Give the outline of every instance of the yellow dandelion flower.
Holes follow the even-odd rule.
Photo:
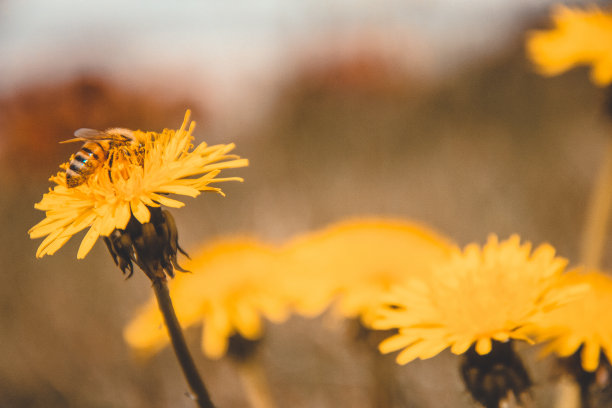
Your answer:
[[[454,354],[464,354],[474,342],[477,353],[481,355],[491,352],[492,340],[504,342],[512,338],[526,340],[526,329],[543,312],[559,306],[576,293],[572,287],[560,288],[555,286],[566,264],[566,260],[555,256],[554,248],[546,244],[540,246],[531,253],[531,243],[520,244],[520,239],[516,235],[501,243],[493,234],[482,249],[476,244],[468,245],[463,252],[456,251],[446,264],[436,266],[428,279],[414,280],[404,286],[395,288],[388,298],[388,304],[373,323],[373,327],[379,329],[399,329],[399,333],[383,341],[379,347],[384,354],[404,348],[397,358],[398,364],[404,364],[417,358],[424,359],[432,357],[449,346]]]
[[[599,365],[600,355],[603,350],[608,359],[612,362],[612,319],[608,313],[612,308],[612,278],[600,272],[594,271],[585,274],[582,270],[574,270],[565,274],[559,286],[563,287],[574,286],[582,284],[587,286],[586,295],[557,309],[551,311],[541,316],[536,327],[537,338],[542,341],[549,341],[543,351],[552,352],[562,357],[572,356],[582,345],[581,356],[582,367],[587,371],[595,371]]]
[[[612,15],[604,12],[594,5],[588,10],[571,9],[565,6],[558,6],[554,9],[552,17],[555,24],[554,29],[533,31],[528,35],[527,50],[529,56],[541,74],[550,76],[559,74],[579,65],[591,65],[591,79],[597,86],[607,86],[612,80]]]
[[[427,273],[431,264],[448,258],[453,247],[447,239],[422,226],[405,221],[364,218],[337,223],[323,230],[298,237],[286,245],[282,258],[282,264],[286,271],[286,283],[292,287],[287,292],[293,293],[296,306],[299,312],[308,315],[317,315],[335,299],[335,310],[345,317],[361,317],[365,323],[373,307],[379,305],[380,296],[393,286],[417,275]]]
[[[192,144],[195,122],[188,121],[191,112],[187,111],[181,128],[177,131],[165,129],[162,133],[135,131],[131,132],[135,141],[134,145],[111,145],[105,161],[93,171],[82,184],[72,187],[67,184],[66,172],[70,162],[60,166],[64,169],[50,179],[56,184],[34,207],[45,212],[47,217],[29,230],[30,238],[46,237],[38,248],[37,257],[53,254],[75,234],[84,229],[89,228],[78,250],[77,258],[81,259],[90,251],[99,236],[107,237],[115,230],[124,230],[133,215],[141,224],[147,223],[151,216],[149,208],[163,206],[178,208],[185,204],[167,195],[172,194],[194,197],[205,191],[223,192],[218,188],[210,186],[211,183],[242,179],[237,177],[221,178],[216,177],[222,169],[242,167],[248,165],[248,161],[228,154],[235,146],[231,144],[209,146],[204,142],[193,148]]]
[[[185,328],[203,320],[202,348],[206,355],[212,358],[222,357],[227,351],[229,337],[236,333],[249,340],[255,340],[262,335],[262,316],[276,322],[282,322],[288,315],[288,306],[282,297],[276,292],[275,283],[279,280],[275,267],[277,258],[275,250],[249,240],[235,239],[204,246],[196,254],[185,266],[193,274],[180,274],[170,284],[170,290],[177,315]],[[169,340],[162,324],[162,317],[155,303],[155,299],[151,299],[137,314],[124,331],[124,337],[130,346],[147,352],[154,352],[167,344]]]

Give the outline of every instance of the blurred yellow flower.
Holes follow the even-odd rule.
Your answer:
[[[78,251],[77,258],[81,259],[90,251],[99,236],[107,236],[116,229],[125,229],[132,215],[141,223],[147,223],[151,217],[148,207],[165,206],[179,208],[185,204],[166,195],[175,194],[195,197],[202,191],[214,191],[222,194],[220,189],[208,184],[231,180],[242,181],[239,177],[216,178],[222,169],[241,167],[248,165],[248,160],[226,154],[234,148],[234,144],[209,146],[204,142],[193,148],[192,144],[195,122],[188,121],[191,112],[187,111],[181,128],[177,131],[165,129],[162,133],[133,131],[133,136],[139,147],[121,146],[112,147],[104,164],[96,169],[83,184],[68,188],[65,170],[50,178],[56,185],[34,207],[46,212],[46,218],[29,230],[30,238],[46,237],[37,250],[37,257],[53,254],[78,232],[89,227]],[[68,168],[69,162],[61,166],[64,170]]]
[[[504,342],[512,338],[528,340],[525,331],[542,313],[568,301],[576,293],[573,287],[559,288],[555,286],[566,265],[566,260],[555,256],[555,250],[548,244],[541,245],[531,253],[531,243],[520,244],[520,238],[515,235],[500,243],[495,235],[491,235],[482,249],[476,244],[469,244],[462,253],[457,250],[446,264],[436,266],[428,279],[416,279],[405,285],[394,289],[373,325],[376,329],[399,329],[399,333],[382,342],[379,347],[384,354],[404,348],[397,357],[398,364],[405,364],[417,358],[424,359],[432,357],[449,346],[454,354],[463,354],[474,342],[477,353],[482,355],[490,352],[493,340]]]
[[[579,65],[591,65],[591,79],[597,86],[607,86],[612,80],[612,14],[603,12],[594,5],[588,10],[571,9],[565,6],[558,6],[554,9],[552,17],[555,24],[554,28],[550,30],[540,30],[529,33],[527,41],[527,52],[541,74],[546,75],[556,75]]]
[[[287,293],[292,293],[297,310],[306,315],[317,315],[335,300],[335,310],[345,317],[361,317],[366,325],[374,307],[380,305],[380,296],[392,286],[403,282],[412,277],[428,273],[431,264],[448,259],[454,247],[447,239],[422,226],[404,221],[364,218],[335,224],[321,231],[303,235],[288,243],[283,252],[281,261],[287,275],[286,284],[290,286]]]
[[[587,371],[595,371],[599,364],[600,354],[603,350],[608,359],[612,362],[612,319],[609,313],[612,309],[612,278],[597,271],[586,273],[580,270],[574,270],[565,274],[559,286],[563,287],[574,286],[582,284],[587,286],[586,295],[546,314],[541,316],[536,327],[537,338],[542,341],[550,341],[545,348],[545,352],[553,352],[560,356],[565,357],[572,355],[582,346],[581,355],[582,366]]]
[[[202,346],[206,355],[212,358],[222,357],[227,350],[229,337],[236,333],[253,341],[262,335],[262,316],[279,323],[288,317],[289,308],[283,297],[277,291],[275,286],[279,279],[276,266],[276,252],[268,247],[245,239],[234,239],[202,247],[185,266],[192,274],[179,274],[170,284],[170,291],[178,318],[184,327],[191,326],[201,321],[204,323],[203,329]],[[124,337],[130,346],[148,352],[154,352],[167,344],[169,339],[163,326],[163,321],[154,299],[151,299],[137,314],[124,331]]]
[[[430,264],[448,259],[454,247],[445,240],[427,229],[407,222],[375,219],[364,219],[335,224],[322,231],[298,237],[281,248],[272,248],[251,240],[224,241],[203,247],[185,267],[194,273],[189,276],[179,275],[169,285],[179,319],[186,327],[204,321],[203,349],[208,356],[218,358],[225,354],[230,336],[237,333],[248,339],[257,339],[261,334],[261,315],[279,323],[293,310],[311,316],[321,312],[335,300],[336,310],[346,317],[360,317],[366,322],[373,308],[380,305],[380,297],[392,286],[429,271]],[[125,330],[127,343],[138,349],[155,351],[167,343],[167,337],[161,325],[161,317],[152,298]]]

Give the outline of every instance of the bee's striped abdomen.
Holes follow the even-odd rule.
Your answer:
[[[66,170],[66,178],[67,186],[72,188],[81,184],[99,167],[103,164],[106,158],[106,149],[100,142],[86,142],[79,151],[75,154]]]

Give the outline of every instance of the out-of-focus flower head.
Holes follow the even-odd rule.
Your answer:
[[[607,86],[612,80],[612,15],[600,10],[597,6],[593,6],[586,10],[576,9],[560,5],[554,8],[552,15],[554,26],[551,30],[539,30],[530,32],[527,41],[527,53],[541,74],[549,76],[556,75],[580,65],[591,65],[591,79],[597,86]]]
[[[256,340],[262,335],[262,317],[281,323],[289,314],[289,307],[284,298],[277,290],[276,284],[279,280],[276,251],[266,246],[244,239],[234,239],[211,244],[200,248],[185,266],[192,274],[180,274],[170,282],[170,291],[178,318],[184,327],[191,326],[203,321],[202,347],[206,355],[212,358],[222,357],[227,351],[229,338],[236,333],[249,340]],[[124,335],[126,340],[132,347],[147,352],[155,352],[167,344],[169,339],[163,326],[163,320],[153,297],[138,313],[125,329]]]
[[[545,352],[552,352],[562,357],[573,355],[582,345],[581,356],[582,367],[587,371],[595,371],[599,365],[601,351],[605,353],[609,361],[612,361],[612,319],[609,312],[612,308],[612,278],[598,271],[593,271],[586,273],[582,270],[576,269],[565,274],[559,285],[562,288],[580,285],[587,285],[586,294],[578,299],[550,312],[540,316],[536,328],[537,338],[542,341],[549,341],[544,349]]]
[[[515,235],[500,243],[493,234],[482,248],[475,244],[468,245],[463,252],[457,250],[446,264],[436,266],[428,279],[416,279],[402,286],[396,287],[387,299],[387,306],[383,308],[373,326],[378,329],[399,329],[399,333],[380,343],[380,350],[385,353],[403,349],[397,357],[398,364],[405,364],[417,358],[424,359],[432,357],[448,347],[456,354],[464,354],[475,342],[475,351],[482,356],[490,352],[493,340],[504,342],[513,339],[529,340],[526,336],[527,330],[542,313],[558,307],[577,295],[577,290],[572,286],[561,288],[556,285],[566,265],[566,260],[555,256],[555,249],[545,243],[531,252],[531,243],[521,244],[519,237]]]
[[[339,223],[321,231],[299,237],[280,248],[274,248],[248,240],[223,241],[206,246],[184,267],[194,273],[189,277],[179,276],[171,283],[171,293],[180,320],[187,326],[204,321],[203,349],[209,357],[220,357],[226,352],[229,337],[237,333],[251,341],[261,336],[261,315],[277,322],[282,321],[292,309],[309,316],[318,314],[334,302],[335,310],[345,317],[361,317],[366,324],[371,313],[380,303],[380,298],[392,286],[429,272],[430,264],[448,260],[454,247],[446,240],[427,229],[404,221],[373,219],[363,219]],[[158,349],[168,341],[160,325],[161,317],[152,299],[125,330],[127,342],[137,349]]]
[[[448,259],[454,247],[447,239],[422,226],[405,221],[364,218],[334,224],[323,230],[301,236],[288,243],[283,251],[281,261],[286,272],[288,291],[299,313],[315,316],[335,301],[335,310],[345,317],[361,317],[366,325],[373,309],[380,305],[380,298],[389,288],[413,277],[429,273],[431,264]]]
[[[234,149],[234,144],[208,146],[204,142],[193,148],[192,142],[195,123],[188,120],[191,112],[187,111],[181,128],[177,131],[165,129],[162,133],[135,131],[131,132],[138,143],[111,147],[104,162],[93,171],[82,184],[72,187],[67,186],[65,170],[70,166],[69,161],[61,166],[64,170],[49,179],[56,184],[34,207],[45,212],[47,217],[29,230],[30,238],[46,237],[38,248],[37,257],[53,254],[75,234],[84,229],[89,228],[78,250],[77,258],[81,259],[90,251],[99,236],[108,237],[114,230],[124,230],[133,216],[141,224],[149,223],[151,216],[149,208],[164,206],[178,208],[185,204],[167,195],[172,194],[194,197],[205,191],[223,192],[218,188],[209,185],[213,183],[234,180],[242,181],[239,177],[221,178],[216,177],[222,169],[241,167],[248,165],[248,161],[226,153]]]

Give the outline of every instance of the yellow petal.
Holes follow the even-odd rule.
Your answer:
[[[83,259],[92,248],[100,234],[97,228],[95,223],[87,232],[80,245],[78,251],[77,255],[77,259]]]
[[[234,306],[234,313],[232,317],[232,320],[239,333],[244,337],[251,340],[255,340],[261,336],[261,324],[259,314],[251,305],[246,304],[246,302],[238,300]]]
[[[412,361],[417,358],[426,359],[435,356],[445,348],[447,347],[447,344],[443,344],[438,341],[421,341],[416,343],[415,343],[398,354],[396,360],[399,365],[404,365]]]
[[[162,186],[157,189],[157,192],[160,193],[179,194],[192,197],[196,197],[200,194],[199,190],[195,188],[183,185],[174,184],[172,185]]]
[[[56,234],[51,234],[43,241],[38,249],[37,253],[37,257],[41,257],[46,254],[50,255],[54,254],[57,250],[67,242],[71,236],[71,235],[64,234],[64,230],[58,230]]]
[[[573,334],[575,335],[570,335],[565,338],[563,342],[559,344],[559,348],[557,350],[558,354],[563,357],[568,356],[576,352],[579,347],[583,342],[583,338],[578,334]]]
[[[158,203],[165,206],[173,208],[180,208],[186,205],[182,202],[177,200],[171,199],[162,195],[156,194],[150,194],[151,199],[155,200]]]
[[[584,370],[590,372],[594,372],[597,368],[599,364],[600,354],[600,348],[598,343],[592,342],[585,343],[581,353],[581,359]]]
[[[117,205],[115,208],[114,220],[116,229],[125,229],[130,219],[131,215],[130,208],[132,207],[126,202]]]
[[[381,353],[386,354],[400,349],[408,346],[413,343],[416,339],[400,334],[396,334],[386,339],[380,343],[378,347]]]
[[[46,249],[58,238],[63,231],[63,229],[57,229],[49,234],[43,241],[40,245],[37,250],[36,256],[39,258],[43,256],[47,253]]]
[[[206,320],[203,328],[202,347],[205,354],[209,357],[215,359],[221,358],[226,353],[228,345],[228,338],[232,331],[230,321],[224,309],[220,308],[216,308]]]
[[[130,204],[131,211],[135,218],[142,224],[149,222],[150,218],[150,213],[148,209],[141,200],[137,199],[133,199]]]
[[[466,352],[470,347],[474,341],[472,341],[474,340],[470,338],[468,339],[461,339],[452,344],[451,349],[452,354],[460,355]]]
[[[482,338],[478,340],[477,339],[475,350],[476,348],[476,352],[480,355],[484,355],[487,354],[491,351],[492,347],[492,343],[490,338],[486,337],[488,338]]]

